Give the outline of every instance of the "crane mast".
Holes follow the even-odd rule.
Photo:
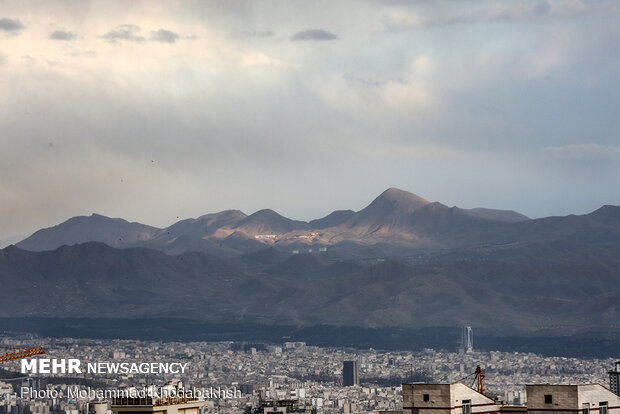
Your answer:
[[[480,394],[484,394],[484,383],[485,375],[480,365],[477,365],[475,372],[475,377],[476,391],[480,393]]]
[[[460,381],[463,381],[473,376],[474,378],[471,388],[475,389],[478,393],[484,394],[484,383],[485,375],[480,365],[477,366],[474,372],[461,379]]]

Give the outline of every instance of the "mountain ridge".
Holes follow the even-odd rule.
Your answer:
[[[348,246],[349,250],[362,250],[373,246],[383,253],[406,249],[427,249],[460,248],[474,245],[533,242],[568,237],[585,237],[591,239],[613,239],[620,231],[620,207],[606,205],[587,215],[532,219],[511,210],[499,210],[483,208],[465,209],[431,201],[412,193],[392,187],[383,192],[361,210],[336,210],[322,218],[309,221],[292,220],[270,209],[263,209],[248,215],[239,210],[228,210],[203,215],[197,218],[181,220],[163,229],[94,214],[90,216],[78,216],[52,227],[40,230],[15,245],[33,251],[49,250],[64,244],[69,245],[91,241],[100,241],[114,247],[147,247],[173,254],[189,251],[205,251],[224,257],[231,257],[274,246],[287,251]]]
[[[199,251],[172,255],[146,248],[117,249],[100,242],[90,242],[42,252],[31,252],[12,246],[0,250],[0,277],[6,290],[0,309],[4,316],[19,317],[39,316],[54,317],[180,317],[191,313],[193,319],[220,323],[259,322],[269,324],[318,325],[377,327],[407,327],[458,326],[467,322],[493,331],[531,333],[557,326],[559,331],[579,332],[603,324],[620,339],[619,276],[620,242],[597,244],[565,241],[483,251],[463,251],[418,261],[407,258],[352,264],[307,254],[285,254],[272,249],[237,259],[221,259]]]
[[[234,209],[183,220],[163,229],[97,215],[76,217],[49,229],[43,229],[20,244],[0,250],[0,278],[5,294],[0,302],[0,313],[6,316],[161,318],[191,315],[193,319],[215,323],[258,323],[270,326],[357,326],[366,328],[407,327],[420,328],[472,324],[502,334],[587,333],[592,326],[603,326],[620,341],[620,206],[606,205],[588,214],[526,219],[509,211],[460,209],[391,187],[358,212],[340,209],[316,221],[293,221],[268,208],[249,215]],[[23,249],[38,244],[48,250],[34,251]]]
[[[16,246],[35,251],[48,250],[64,245],[68,245],[93,241],[100,241],[112,246],[123,246],[127,244],[146,240],[154,236],[161,229],[136,222],[130,222],[121,218],[112,218],[95,213],[88,216],[79,216],[73,217],[55,226],[37,231],[27,238],[17,243]]]

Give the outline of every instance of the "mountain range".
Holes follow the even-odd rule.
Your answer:
[[[325,217],[307,222],[289,219],[270,209],[259,210],[249,216],[238,210],[228,210],[179,221],[164,229],[137,223],[131,223],[119,218],[110,218],[96,214],[72,218],[56,226],[39,230],[29,237],[16,244],[20,248],[33,251],[51,250],[64,245],[70,245],[91,241],[98,241],[114,247],[147,247],[174,254],[186,251],[201,251],[224,257],[230,257],[260,249],[264,245],[275,246],[288,250],[302,249],[310,247],[328,247],[344,243],[362,246],[388,245],[394,247],[434,248],[439,246],[464,245],[470,242],[459,240],[459,236],[464,233],[477,234],[495,228],[499,231],[508,225],[530,221],[527,217],[516,212],[481,208],[471,209],[450,208],[440,203],[432,202],[414,194],[391,187],[360,211],[342,210],[335,211]]]
[[[358,212],[343,209],[309,222],[291,220],[269,209],[247,215],[236,209],[180,221],[164,229],[98,215],[75,217],[55,226],[37,231],[33,235],[0,251],[0,279],[4,287],[0,313],[6,317],[43,317],[186,318],[214,322],[309,326],[316,325],[424,328],[468,324],[504,334],[578,334],[598,329],[620,338],[620,207],[606,205],[587,215],[531,219],[512,211],[450,207],[391,187]]]

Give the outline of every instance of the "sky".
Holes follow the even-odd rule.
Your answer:
[[[386,188],[397,187],[450,206],[512,209],[532,217],[588,213],[605,204],[620,205],[620,3],[615,0],[486,0],[222,1],[0,1],[0,242],[5,244],[75,216],[96,213],[162,227],[181,219],[232,208],[249,213],[269,207],[288,217],[308,221],[338,209],[361,209]]]

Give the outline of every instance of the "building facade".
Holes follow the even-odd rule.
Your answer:
[[[620,396],[599,384],[575,385],[526,385],[527,403],[527,414],[620,414]]]
[[[449,384],[402,384],[403,402],[403,414],[488,414],[500,412],[500,405],[492,399],[461,383],[460,382]]]
[[[610,381],[610,390],[615,393],[615,394],[620,395],[620,361],[616,361],[615,365],[613,370],[609,371]]]
[[[359,380],[358,361],[354,360],[355,361],[343,361],[343,386],[348,386],[359,385]]]

